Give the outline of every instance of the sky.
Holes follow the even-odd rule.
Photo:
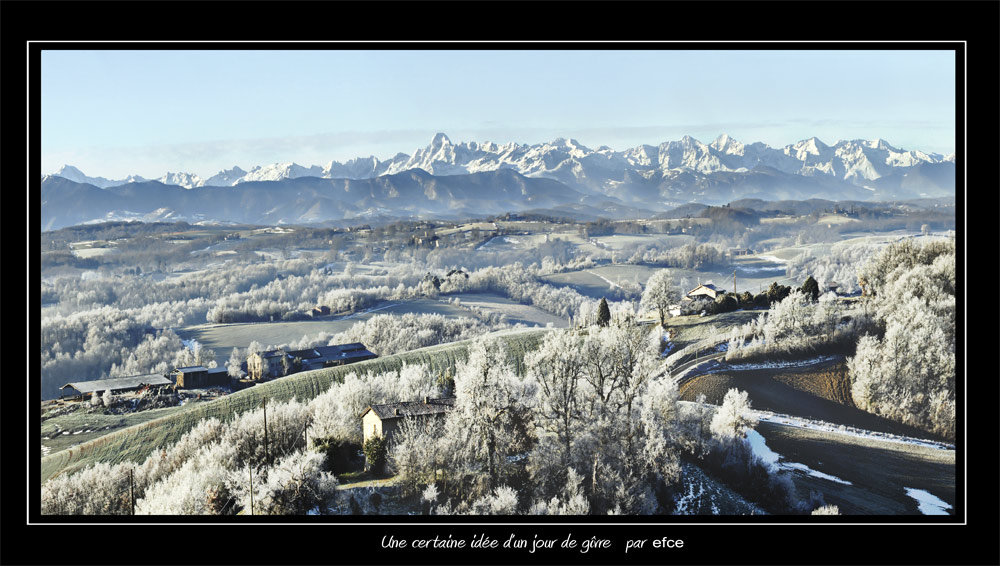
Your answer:
[[[154,179],[168,172],[194,173],[205,179],[223,169],[292,161],[307,166],[373,155],[381,159],[427,146],[438,131],[455,141],[543,143],[563,136],[593,148],[605,145],[619,151],[643,144],[655,145],[689,135],[707,143],[725,132],[743,143],[762,142],[776,148],[815,136],[830,145],[841,139],[885,139],[897,148],[951,154],[955,145],[955,61],[953,51],[886,50],[878,51],[825,50],[787,51],[638,49],[634,50],[329,50],[309,51],[152,50],[132,51],[43,51],[41,61],[41,119],[42,175],[70,163],[88,175],[120,180],[131,173]]]

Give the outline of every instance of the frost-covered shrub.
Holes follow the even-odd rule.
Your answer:
[[[837,505],[825,505],[814,509],[811,513],[811,515],[840,515],[839,508]]]
[[[581,487],[583,478],[572,468],[567,470],[566,481],[562,493],[547,500],[536,501],[528,510],[528,515],[589,515],[590,507]]]
[[[229,483],[231,471],[235,464],[237,454],[235,446],[218,442],[201,448],[177,470],[147,489],[143,498],[136,502],[136,514],[167,515],[193,515],[220,514],[226,509],[232,509],[232,494]]]
[[[177,470],[196,455],[202,448],[217,442],[222,436],[225,426],[219,419],[213,418],[201,419],[191,430],[184,434],[178,442],[166,449],[157,449],[152,452],[143,463],[136,467],[136,498],[141,497],[147,487],[159,481]]]
[[[286,455],[303,448],[305,444],[305,433],[312,421],[312,416],[307,406],[294,400],[288,402],[269,404],[266,408],[267,432],[267,441],[265,445],[264,418],[264,407],[241,414],[227,425],[219,441],[234,448],[236,461],[241,467],[248,464],[261,465],[267,462],[273,462]]]
[[[472,503],[465,514],[478,515],[512,515],[517,513],[518,500],[517,493],[513,488],[506,486],[500,486],[494,490],[491,494],[486,495]]]
[[[132,463],[112,464],[100,462],[72,475],[66,474],[52,478],[42,485],[41,502],[41,514],[90,515],[126,515],[131,513],[131,497],[129,491],[129,471],[132,467]]]
[[[300,515],[316,510],[323,514],[336,503],[338,482],[333,474],[323,471],[324,463],[324,454],[308,451],[296,451],[277,461],[274,466],[255,470],[253,488],[253,515]],[[250,514],[250,470],[244,468],[237,474],[231,474],[230,484],[238,504]]]

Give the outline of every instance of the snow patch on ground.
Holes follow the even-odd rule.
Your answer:
[[[728,369],[736,371],[762,369],[773,369],[806,366],[834,360],[840,357],[836,355],[831,355],[803,360],[750,363],[744,364],[727,363]]]
[[[955,445],[947,443],[855,428],[850,426],[834,424],[822,421],[759,410],[755,412],[759,420],[784,425],[823,431],[882,441],[903,443],[945,450],[955,450]]]
[[[704,485],[699,482],[697,486],[692,481],[687,484],[687,489],[684,494],[675,499],[675,509],[674,514],[679,515],[693,514],[692,504],[700,499],[704,493]],[[697,494],[694,490],[697,488]]]
[[[947,510],[953,508],[949,504],[937,497],[924,490],[904,487],[907,495],[917,501],[919,509],[924,515],[950,515]]]
[[[811,476],[847,485],[852,485],[851,482],[846,481],[831,475],[814,470],[803,464],[794,462],[782,462],[782,456],[769,448],[766,444],[764,437],[754,430],[749,430],[746,435],[754,454],[771,466],[781,469],[799,471]]]

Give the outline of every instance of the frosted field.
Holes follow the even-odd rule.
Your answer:
[[[605,246],[605,249],[616,251],[620,251],[627,248],[630,249],[636,246],[641,246],[656,247],[663,249],[680,247],[694,241],[694,236],[685,235],[649,234],[627,235],[616,234],[608,236],[597,236],[595,238],[600,245]]]
[[[439,314],[454,318],[464,317],[477,318],[471,311],[449,303],[447,296],[444,300],[423,298],[407,301],[392,301],[379,304],[368,310],[343,317],[287,322],[265,322],[222,324],[205,324],[187,327],[176,331],[183,340],[197,340],[202,346],[215,350],[217,362],[222,365],[227,361],[234,346],[244,349],[255,339],[266,347],[300,341],[305,336],[313,337],[322,332],[333,334],[345,331],[357,323],[368,320],[379,314]],[[544,326],[550,322],[557,327],[567,327],[569,322],[532,306],[520,304],[500,296],[489,294],[455,295],[462,303],[479,307],[489,312],[502,312],[508,315],[508,323]]]
[[[457,295],[462,305],[474,306],[489,312],[499,312],[507,315],[507,322],[511,324],[519,324],[545,326],[551,322],[555,328],[563,328],[568,327],[568,321],[564,319],[548,313],[533,306],[520,304],[499,295],[487,294],[470,294]]]
[[[860,222],[860,220],[843,216],[842,215],[828,214],[819,218],[816,223],[818,225],[835,225],[856,223]]]
[[[662,268],[643,265],[611,265],[571,272],[552,274],[541,277],[545,282],[558,286],[569,286],[585,296],[598,299],[614,292],[614,287],[625,281],[634,281],[644,286],[651,274]],[[741,293],[748,290],[756,294],[766,289],[775,280],[784,285],[801,285],[802,281],[791,281],[786,276],[784,264],[776,258],[755,258],[736,261],[736,290]],[[693,289],[699,284],[712,283],[728,291],[733,291],[733,268],[711,271],[698,271],[686,269],[668,268],[672,275],[676,284],[685,293]]]
[[[84,259],[117,253],[120,251],[109,242],[93,240],[73,243],[70,244],[71,254],[77,257]],[[95,244],[100,244],[101,247],[95,247]]]
[[[434,313],[454,317],[474,317],[469,311],[434,299],[419,299],[411,301],[383,303],[363,312],[336,319],[324,319],[287,322],[269,322],[218,324],[207,324],[192,326],[177,330],[178,336],[185,340],[194,339],[205,347],[215,350],[218,362],[222,364],[228,359],[233,347],[245,349],[254,339],[266,347],[270,345],[275,346],[301,340],[304,335],[312,337],[322,332],[333,334],[345,331],[355,324],[369,319],[378,314],[403,314],[407,313],[428,314]]]
[[[546,241],[546,234],[532,234],[530,235],[508,235],[498,236],[491,239],[478,248],[478,250],[485,251],[505,251],[531,249]]]
[[[497,229],[495,223],[483,222],[475,223],[466,224],[453,228],[439,229],[435,232],[440,237],[457,233],[470,231],[474,229],[478,229],[483,233],[495,231]]]
[[[842,240],[835,242],[806,244],[798,246],[792,246],[777,248],[754,257],[766,259],[777,259],[785,261],[793,259],[804,252],[808,252],[814,256],[821,257],[830,253],[832,249],[864,243],[871,244],[886,244],[898,241],[905,238],[916,236],[920,239],[924,238],[919,232],[900,230],[888,232],[876,233],[844,233]],[[945,238],[945,233],[929,235],[930,239]]]

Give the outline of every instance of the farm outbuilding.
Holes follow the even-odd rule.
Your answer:
[[[175,369],[172,373],[175,377],[175,382],[179,388],[196,388],[207,387],[216,385],[221,386],[229,386],[230,380],[227,369],[223,367],[212,368],[210,369],[203,366],[191,366]]]
[[[455,397],[432,399],[426,398],[422,401],[414,401],[374,405],[367,408],[361,415],[364,438],[365,442],[375,436],[380,436],[390,441],[393,434],[399,427],[404,419],[435,417],[442,417],[452,410],[455,404]]]
[[[265,375],[272,378],[281,376],[283,372],[282,357],[288,361],[289,373],[338,366],[374,358],[378,356],[371,352],[361,343],[350,343],[341,345],[321,346],[300,350],[287,351],[277,350],[252,354],[247,361],[248,372],[251,378],[258,379]]]
[[[171,385],[171,380],[158,373],[117,378],[76,382],[69,383],[61,387],[61,397],[68,395],[83,397],[89,394],[101,394],[109,390],[114,393],[137,390],[147,385],[155,386],[160,385]]]

